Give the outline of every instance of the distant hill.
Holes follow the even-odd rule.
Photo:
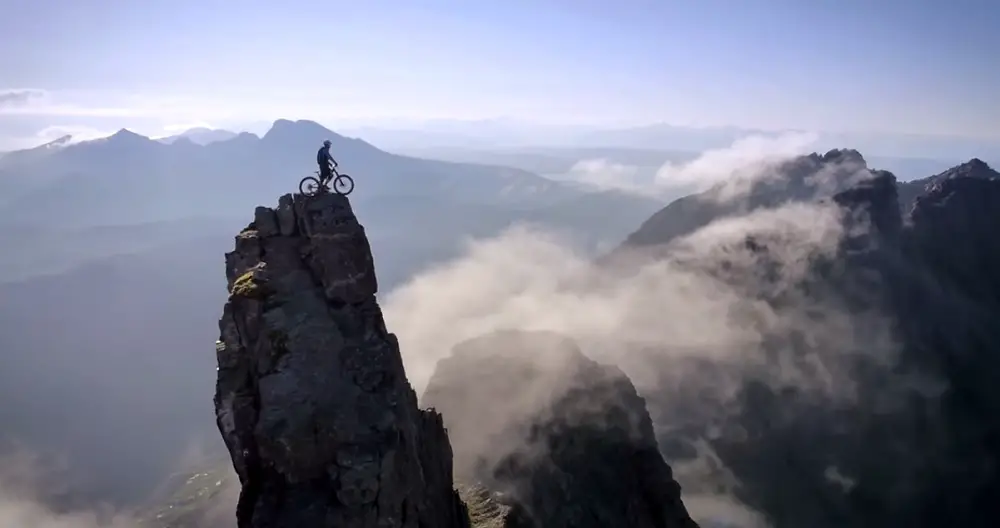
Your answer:
[[[299,179],[315,170],[315,153],[323,139],[331,139],[341,170],[352,174],[358,186],[350,197],[378,240],[393,244],[395,254],[408,256],[401,262],[396,257],[382,260],[400,271],[384,273],[385,277],[402,276],[424,265],[452,255],[466,236],[489,236],[516,222],[527,222],[582,235],[586,244],[609,243],[624,236],[643,218],[663,205],[658,200],[611,191],[596,192],[547,179],[531,172],[498,165],[456,163],[396,155],[381,150],[365,142],[339,135],[313,122],[277,120],[263,137],[247,133],[201,146],[184,137],[168,144],[124,130],[104,139],[75,143],[68,137],[36,148],[11,153],[0,162],[0,226],[5,226],[5,252],[0,258],[1,282],[72,268],[85,260],[148,249],[163,240],[199,231],[193,225],[202,219],[232,219],[247,207],[275,195],[296,190]],[[116,226],[136,226],[113,237]],[[188,225],[184,231],[172,230],[171,225]]]
[[[994,229],[1000,219],[1000,175],[978,157],[927,178],[901,183],[888,171],[870,170],[857,150],[839,150],[787,160],[740,195],[724,201],[715,190],[677,200],[649,218],[612,256],[641,252],[659,259],[671,259],[686,246],[674,242],[723,217],[733,238],[686,266],[713,277],[713,292],[732,288],[738,299],[763,308],[760,320],[729,307],[739,326],[762,333],[752,346],[734,346],[735,361],[716,361],[719,345],[681,351],[669,340],[636,351],[635,367],[649,377],[644,394],[659,430],[662,451],[676,469],[686,467],[694,472],[677,478],[686,489],[718,490],[735,482],[733,496],[766,516],[774,527],[909,526],[998,526],[1000,510],[992,500],[1000,491],[998,430],[1000,354],[1000,245]],[[799,242],[751,231],[750,212],[818,202],[839,206],[847,229],[828,255],[792,256]]]
[[[720,218],[739,215],[758,209],[772,207],[791,201],[807,201],[830,196],[850,185],[855,174],[872,170],[869,163],[856,150],[831,150],[824,155],[814,154],[794,158],[778,165],[771,170],[780,177],[760,180],[746,193],[729,200],[720,200],[713,196],[719,188],[677,199],[654,214],[629,236],[623,246],[631,248],[662,245],[696,230]],[[969,176],[986,179],[1000,179],[1000,175],[981,160],[975,158],[934,175],[897,184],[899,208],[906,213],[930,183],[961,176]]]
[[[103,139],[73,144],[50,152],[42,147],[8,155],[0,168],[0,183],[6,203],[0,203],[0,223],[55,225],[105,224],[164,220],[202,214],[227,215],[270,196],[294,190],[301,178],[315,170],[315,152],[323,139],[330,139],[342,171],[352,174],[358,185],[352,199],[359,202],[386,195],[438,197],[443,200],[476,203],[503,203],[527,208],[546,205],[577,196],[580,192],[525,171],[503,167],[444,162],[400,156],[384,152],[361,140],[343,137],[313,122],[278,120],[262,138],[245,132],[229,139],[202,145],[183,140],[165,144],[125,130]]]
[[[157,141],[167,144],[171,144],[181,139],[186,139],[198,145],[205,145],[216,142],[231,139],[237,136],[237,133],[226,130],[201,127],[196,127],[185,131],[179,134],[158,139]]]
[[[263,137],[247,134],[201,146],[184,138],[168,145],[124,130],[100,140],[19,153],[23,163],[0,167],[0,184],[16,191],[0,207],[0,346],[5,360],[0,379],[0,401],[26,400],[27,404],[0,408],[4,437],[15,438],[46,452],[66,453],[71,463],[70,476],[90,479],[89,499],[127,504],[151,490],[194,441],[217,438],[205,393],[215,369],[211,345],[218,331],[214,311],[225,298],[225,278],[214,263],[232,246],[232,233],[245,225],[247,208],[295,189],[300,178],[313,170],[314,156],[323,139],[330,138],[341,168],[353,175],[358,185],[351,197],[379,263],[379,289],[385,293],[415,273],[457,253],[468,238],[494,236],[513,223],[528,222],[582,237],[595,244],[620,239],[662,204],[656,201],[613,192],[587,193],[522,170],[507,167],[443,162],[394,155],[309,122],[277,121]],[[138,442],[135,435],[156,437],[152,442]],[[142,393],[134,399],[121,394]]]

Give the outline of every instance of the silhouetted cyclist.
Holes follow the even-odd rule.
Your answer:
[[[333,176],[332,169],[338,166],[336,161],[330,153],[331,144],[331,140],[325,140],[322,146],[317,153],[317,162],[319,166],[321,181],[324,184],[330,180]]]

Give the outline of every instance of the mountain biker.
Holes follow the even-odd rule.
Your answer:
[[[322,146],[317,153],[317,161],[320,171],[321,182],[325,183],[333,177],[331,169],[337,167],[337,163],[330,152],[331,144],[331,140],[325,140]]]

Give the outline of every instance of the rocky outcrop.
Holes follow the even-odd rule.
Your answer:
[[[866,161],[858,151],[851,149],[834,149],[824,154],[814,153],[771,164],[752,174],[743,176],[745,185],[736,192],[729,188],[730,183],[720,184],[704,192],[684,197],[674,201],[653,215],[628,237],[615,254],[623,255],[628,252],[665,245],[724,217],[741,215],[759,209],[777,207],[785,203],[807,201],[831,196],[867,178],[869,172]]]
[[[1000,180],[1000,174],[983,161],[976,157],[966,162],[935,175],[928,177],[900,183],[898,187],[899,202],[900,208],[904,215],[910,214],[918,197],[929,191],[931,186],[937,183],[956,178],[984,180]]]
[[[929,184],[924,194],[917,198],[909,217],[910,228],[907,235],[908,250],[912,256],[930,268],[931,273],[973,299],[1000,306],[1000,244],[997,231],[1000,214],[997,209],[1000,204],[1000,179],[971,176],[960,176],[940,179]]]
[[[218,374],[215,402],[218,425],[242,485],[236,515],[239,528],[318,527],[377,527],[446,528],[467,526],[467,512],[452,487],[451,449],[439,413],[418,410],[416,397],[406,378],[396,338],[387,331],[375,298],[377,283],[368,241],[345,196],[330,194],[311,197],[284,195],[275,210],[258,206],[253,222],[236,237],[235,250],[225,256],[230,296],[220,321],[221,338],[217,344]]]
[[[658,450],[647,408],[629,379],[616,367],[601,365],[585,357],[571,340],[551,333],[506,331],[494,333],[459,344],[450,357],[440,361],[421,402],[439,409],[444,416],[455,450],[456,478],[472,488],[473,511],[486,510],[496,516],[494,526],[513,528],[592,528],[616,526],[640,528],[696,527],[681,500],[681,489]]]
[[[992,177],[990,169],[973,161],[929,179],[906,215],[900,213],[903,186],[888,173],[872,170],[872,176],[831,197],[844,213],[846,234],[834,258],[812,262],[812,273],[790,290],[853,319],[850,338],[797,345],[794,327],[766,337],[757,353],[770,354],[775,343],[783,347],[785,362],[826,357],[847,375],[838,379],[852,392],[850,400],[819,398],[798,386],[784,386],[737,369],[726,371],[704,361],[693,365],[670,364],[669,377],[645,393],[656,421],[674,427],[662,430],[661,444],[674,465],[697,456],[692,446],[701,441],[736,484],[733,495],[765,515],[774,527],[907,526],[1000,526],[1000,509],[990,497],[1000,496],[1000,392],[995,387],[1000,374],[1000,242],[995,232],[1000,222],[1000,180]],[[699,397],[706,381],[714,378],[738,385],[734,402],[725,405]],[[866,322],[884,319],[892,335],[864,334]],[[753,298],[775,307],[803,306],[795,299]],[[706,426],[704,416],[716,417],[717,423]],[[772,249],[765,245],[754,249],[765,254]]]

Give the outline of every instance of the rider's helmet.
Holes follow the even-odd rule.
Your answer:
[[[331,145],[331,141],[327,139],[323,141],[323,146],[326,147],[330,147]]]

